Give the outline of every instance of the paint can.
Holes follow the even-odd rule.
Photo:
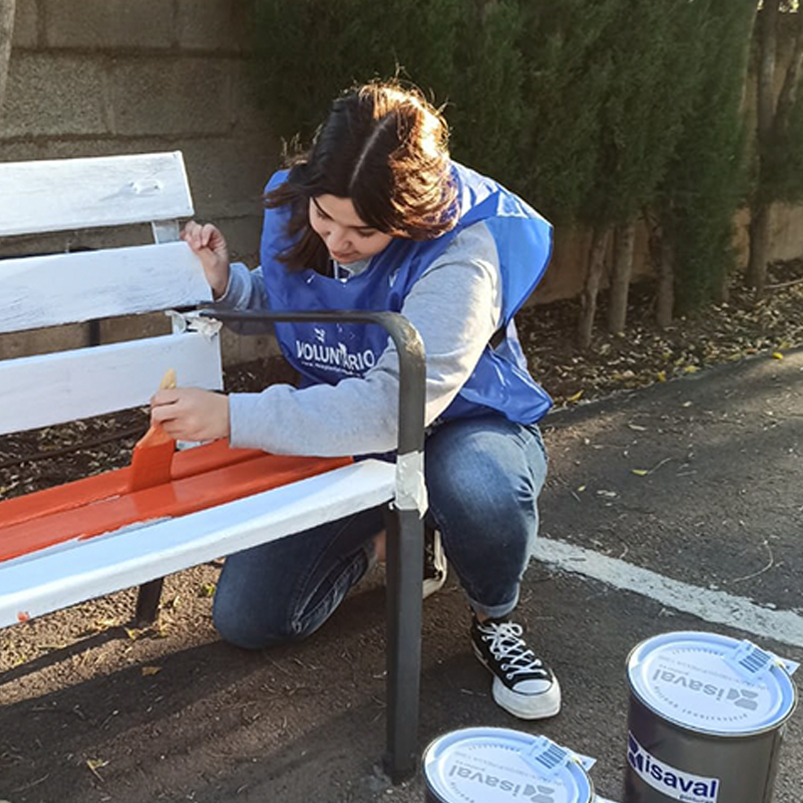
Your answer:
[[[450,732],[433,741],[423,755],[423,772],[426,788],[425,803],[592,803],[595,799],[593,785],[586,771],[594,761],[573,753],[544,737],[504,728],[472,727]]]
[[[630,690],[627,760],[623,803],[765,803],[771,801],[784,726],[796,707],[797,693],[790,676],[797,667],[747,641],[707,632],[685,631],[664,634],[645,640],[634,648],[627,660],[627,674]]]

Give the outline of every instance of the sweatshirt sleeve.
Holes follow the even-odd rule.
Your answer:
[[[221,297],[215,300],[215,305],[223,309],[239,311],[265,311],[269,309],[268,301],[263,279],[261,266],[250,271],[244,263],[235,262],[230,264],[229,280],[225,291]],[[241,335],[258,334],[273,331],[273,322],[227,322],[225,326]]]
[[[272,385],[260,393],[230,394],[230,440],[233,447],[259,448],[273,453],[330,456],[382,453],[397,448],[398,385],[398,356],[391,340],[375,366],[362,378],[347,378],[332,386],[321,384],[298,390],[288,385]],[[419,331],[426,349],[426,393],[425,424],[431,425],[448,406],[473,371],[483,351],[500,324],[502,300],[501,283],[496,246],[485,224],[479,223],[464,230],[416,282],[400,310]]]

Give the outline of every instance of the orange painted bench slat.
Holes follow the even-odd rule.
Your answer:
[[[0,502],[0,530],[10,525],[37,518],[45,512],[52,513],[81,506],[113,496],[127,493],[129,489],[131,468],[130,466],[106,472],[69,483]],[[171,470],[171,479],[176,480],[261,456],[265,456],[265,452],[258,450],[230,448],[226,440],[219,440],[193,448],[176,452],[173,458]]]
[[[352,458],[322,458],[273,455],[253,450],[232,450],[211,443],[206,454],[192,455],[208,447],[177,453],[174,468],[174,478],[172,482],[125,494],[130,467],[102,474],[52,489],[0,503],[0,562],[77,538],[87,538],[116,530],[129,525],[150,520],[184,515],[297,481],[349,464]],[[70,502],[70,488],[81,502],[75,505]],[[36,509],[36,516],[30,515],[29,505]],[[217,459],[217,467],[209,467]],[[12,510],[7,517],[5,508]]]

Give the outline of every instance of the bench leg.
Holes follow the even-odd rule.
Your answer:
[[[415,510],[396,510],[386,515],[387,533],[387,561],[386,566],[387,606],[387,751],[385,757],[385,768],[394,784],[413,775],[418,766],[419,756],[417,745],[421,660],[422,589],[424,534],[423,521]]]
[[[143,625],[152,624],[157,618],[159,605],[164,579],[159,578],[139,586],[135,615],[135,620],[138,625]]]

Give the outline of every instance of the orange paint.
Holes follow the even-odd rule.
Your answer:
[[[129,490],[133,492],[169,482],[171,478],[171,467],[176,445],[176,441],[166,433],[160,424],[152,424],[144,436],[138,441],[133,450],[129,483]]]
[[[126,467],[27,495],[0,502],[0,530],[10,525],[36,518],[41,515],[70,509],[129,492],[131,467]],[[172,461],[171,480],[180,479],[227,465],[265,455],[264,451],[229,448],[227,441],[223,439],[190,449],[176,452]]]
[[[136,444],[133,451],[129,481],[129,491],[136,491],[171,481],[171,466],[176,447],[176,441],[166,433],[161,424],[152,422],[147,432]],[[171,389],[176,387],[176,372],[172,369],[167,369],[160,382],[159,389]]]
[[[83,480],[53,489],[0,503],[0,562],[75,538],[87,538],[137,523],[157,518],[181,516],[319,474],[350,463],[351,458],[317,458],[271,455],[257,450],[232,450],[218,443],[178,453],[172,481],[129,492],[124,491],[130,479],[130,469],[123,469]],[[76,504],[71,503],[70,489],[76,491]],[[6,515],[6,506],[12,508],[11,515]],[[193,452],[207,451],[196,457]]]

